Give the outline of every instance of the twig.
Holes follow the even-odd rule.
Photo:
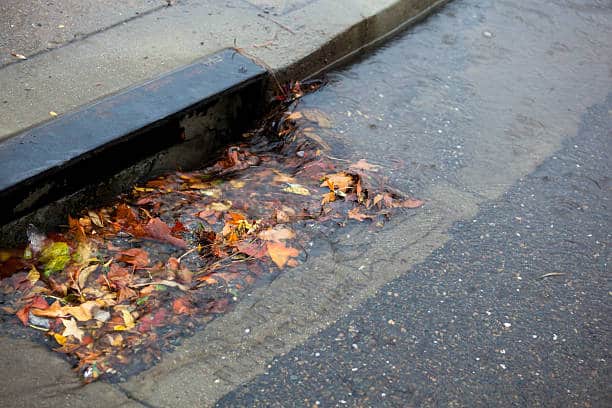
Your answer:
[[[538,277],[538,279],[543,279],[549,277],[559,276],[563,276],[567,274],[563,273],[557,272],[551,272],[553,273],[548,273]]]

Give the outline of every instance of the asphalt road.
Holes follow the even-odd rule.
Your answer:
[[[266,372],[220,400],[216,406],[403,406],[567,406],[598,407],[609,406],[611,303],[609,260],[611,187],[610,142],[612,95],[604,103],[592,107],[583,117],[578,134],[565,142],[563,147],[528,176],[516,183],[501,199],[485,202],[473,219],[455,223],[450,232],[452,239],[426,259],[380,289],[378,293],[324,331],[284,356],[275,359]]]

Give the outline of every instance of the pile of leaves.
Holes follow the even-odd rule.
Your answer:
[[[54,350],[67,355],[87,383],[102,376],[113,380],[148,367],[176,344],[181,334],[189,334],[216,315],[223,313],[249,288],[288,267],[294,267],[304,261],[306,244],[310,239],[303,225],[312,222],[341,226],[352,220],[381,225],[394,208],[416,208],[423,204],[385,185],[379,166],[361,160],[351,163],[328,156],[330,147],[321,135],[333,128],[331,122],[320,110],[300,109],[298,101],[303,93],[298,83],[290,88],[289,97],[255,130],[245,135],[243,143],[227,148],[216,163],[199,171],[168,174],[135,187],[110,206],[86,210],[68,221],[68,228],[44,236],[33,227],[28,232],[29,242],[26,248],[0,251],[0,287],[5,305],[2,310],[20,320],[23,325],[41,331],[54,345]]]

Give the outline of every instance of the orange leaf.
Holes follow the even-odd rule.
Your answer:
[[[190,304],[189,300],[184,297],[182,297],[174,300],[173,305],[173,310],[175,314],[190,314],[194,311]]]
[[[29,321],[29,313],[30,307],[26,306],[16,312],[16,317],[22,322],[24,326],[27,326]]]
[[[326,175],[323,183],[319,186],[323,187],[328,186],[330,181],[333,185],[333,187],[345,193],[349,189],[354,187],[354,181],[353,176],[346,174],[348,173],[340,172],[334,174]]]
[[[297,257],[300,251],[295,248],[290,247],[286,247],[283,243],[279,242],[267,242],[267,247],[268,253],[272,260],[279,268],[283,268],[291,257]]]

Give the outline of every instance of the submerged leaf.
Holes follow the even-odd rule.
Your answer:
[[[70,261],[70,248],[66,242],[53,242],[42,250],[40,260],[44,265],[44,274],[47,278],[53,273],[63,270]]]
[[[267,247],[268,253],[272,260],[279,268],[283,268],[288,262],[292,257],[297,257],[300,251],[295,248],[285,246],[282,242],[268,242]]]
[[[310,195],[310,191],[306,188],[303,186],[299,184],[290,184],[282,190],[285,192],[301,195],[308,196]]]

